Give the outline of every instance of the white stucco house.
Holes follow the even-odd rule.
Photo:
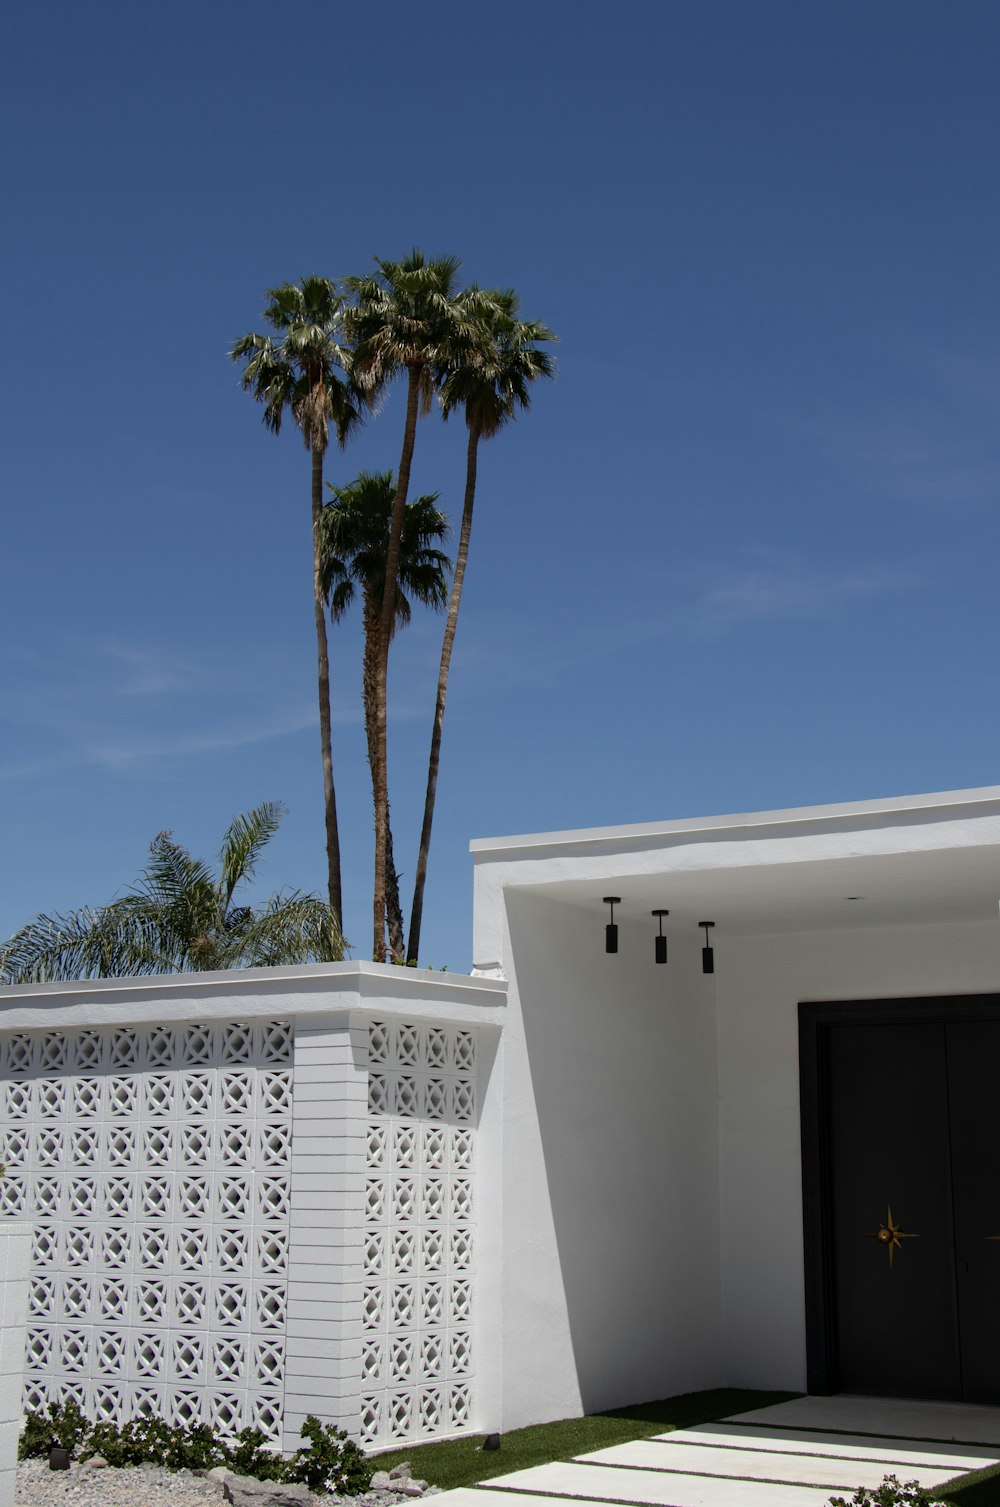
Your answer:
[[[143,1408],[235,1427],[250,1421],[293,1444],[305,1412],[318,1412],[375,1447],[472,1430],[497,1430],[721,1384],[1000,1399],[1000,1138],[993,1133],[1000,1048],[1000,787],[864,803],[475,841],[474,969],[468,978],[361,963],[6,989],[0,1001],[4,1212],[35,1228],[26,1396],[75,1395],[93,1414],[122,1417]],[[613,895],[616,950],[606,951]]]

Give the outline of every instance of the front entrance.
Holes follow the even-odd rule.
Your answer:
[[[804,1178],[811,1390],[1000,1403],[1000,1001],[993,999],[801,1006]]]

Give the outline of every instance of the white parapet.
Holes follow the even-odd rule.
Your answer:
[[[506,1000],[502,983],[362,964],[5,989],[0,996],[0,1155],[8,1169],[0,1184],[0,1231],[33,1258],[17,1289],[22,1306],[31,1294],[23,1403],[75,1400],[93,1418],[120,1421],[145,1411],[175,1422],[207,1421],[226,1434],[253,1425],[287,1448],[297,1447],[302,1420],[311,1412],[369,1444],[439,1436],[474,1426],[473,1367],[475,1134]],[[5,1364],[0,1438],[16,1437],[22,1387]],[[489,1398],[492,1356],[480,1382]]]

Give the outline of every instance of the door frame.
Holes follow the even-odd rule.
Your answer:
[[[807,1356],[807,1392],[826,1396],[839,1390],[839,1358],[837,1353],[832,1231],[829,1054],[830,1028],[838,1023],[854,1025],[920,1023],[946,1024],[950,1022],[1000,1020],[1000,993],[815,1003],[801,1001],[798,1006],[805,1319]]]

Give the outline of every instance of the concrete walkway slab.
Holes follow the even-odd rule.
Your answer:
[[[671,1444],[680,1442],[796,1454],[826,1455],[845,1460],[868,1460],[881,1462],[888,1468],[898,1467],[897,1474],[921,1465],[948,1468],[953,1475],[984,1468],[1000,1462],[1000,1447],[972,1446],[946,1442],[929,1443],[905,1439],[887,1439],[872,1435],[855,1435],[807,1429],[756,1428],[752,1426],[722,1422],[674,1431],[654,1437],[657,1442]]]
[[[706,1475],[721,1478],[750,1479],[827,1487],[850,1495],[859,1486],[875,1487],[880,1484],[887,1472],[889,1462],[808,1454],[721,1447],[700,1443],[646,1440],[621,1444],[576,1457],[577,1462],[646,1471],[659,1471]],[[911,1468],[920,1484],[929,1489],[944,1483],[960,1471],[950,1466],[923,1465]]]
[[[842,1431],[927,1441],[942,1440],[1000,1446],[1000,1408],[959,1403],[837,1395],[828,1397],[810,1396],[731,1416],[727,1423],[749,1424],[756,1428],[769,1427]]]
[[[888,1473],[903,1481],[916,1480],[931,1492],[957,1475],[1000,1463],[1000,1409],[885,1399],[815,1396],[737,1415],[728,1419],[592,1451],[567,1462],[556,1462],[511,1472],[477,1486],[442,1493],[435,1507],[568,1507],[702,1507],[827,1507],[831,1494],[850,1498],[859,1486],[876,1487]]]
[[[764,1483],[727,1481],[701,1477],[667,1476],[671,1486],[670,1495],[659,1498],[658,1507],[825,1507],[829,1493],[825,1490],[792,1486],[775,1486]],[[554,1507],[565,1507],[565,1498],[554,1498],[546,1493],[526,1493],[496,1489],[499,1481],[509,1478],[498,1478],[485,1487],[459,1488],[434,1498],[434,1502],[445,1507],[503,1507],[506,1496],[506,1507]],[[583,1507],[619,1507],[622,1499],[574,1498]]]
[[[487,1487],[495,1493],[509,1493],[513,1493],[527,1492],[539,1497],[557,1497],[634,1504],[644,1507],[821,1507],[828,1499],[830,1489],[757,1481],[735,1480],[731,1478],[600,1466],[570,1462],[533,1467],[493,1479]]]

